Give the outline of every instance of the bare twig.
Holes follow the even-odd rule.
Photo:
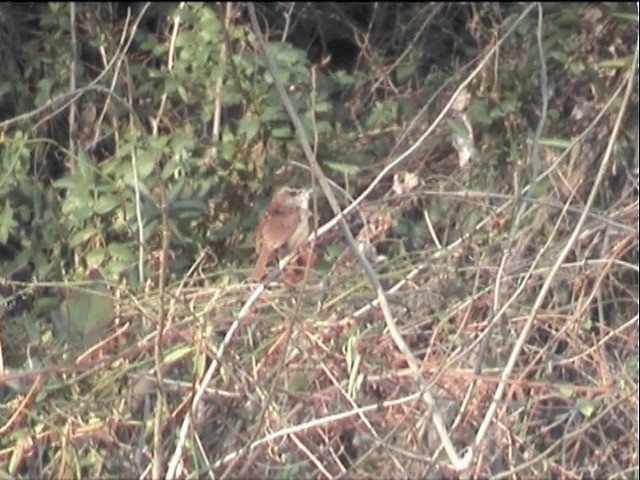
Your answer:
[[[497,408],[506,387],[508,379],[514,367],[515,363],[532,327],[537,313],[550,289],[556,274],[565,259],[574,246],[596,197],[599,187],[605,176],[611,159],[613,148],[619,132],[623,116],[628,107],[635,79],[640,42],[637,41],[632,65],[628,72],[627,88],[603,158],[590,194],[585,204],[584,209],[564,247],[560,253],[539,292],[525,324],[502,373],[500,383],[497,387],[491,404],[476,435],[475,444],[479,444],[482,440]]]
[[[375,177],[367,188],[361,193],[359,197],[346,208],[341,214],[345,216],[357,207],[376,187],[389,173],[411,155],[440,124],[449,111],[459,95],[476,77],[486,64],[491,58],[495,52],[514,31],[521,22],[535,6],[534,4],[528,6],[518,18],[513,23],[504,35],[479,63],[477,67],[470,73],[466,80],[462,82],[452,95],[450,99],[439,114],[429,126],[425,132],[405,151],[391,162]],[[320,228],[315,235],[320,236],[335,226],[339,221],[339,216],[336,216]]]
[[[537,41],[538,50],[540,61],[540,69],[541,91],[542,105],[540,117],[534,136],[530,161],[532,175],[531,180],[532,185],[535,185],[540,167],[539,146],[540,139],[543,132],[547,116],[549,98],[548,85],[548,79],[546,63],[542,41],[543,15],[542,3],[538,3],[538,16]]]
[[[132,27],[129,38],[121,53],[115,55],[111,61],[100,74],[100,75],[86,86],[73,91],[65,93],[53,98],[44,105],[31,111],[7,120],[0,123],[0,129],[5,128],[17,123],[39,116],[45,112],[53,110],[42,118],[32,126],[32,130],[37,129],[41,124],[59,113],[85,93],[94,89],[110,69],[113,64],[119,59],[126,54],[139,24],[147,9],[150,4],[148,2],[141,10]],[[123,31],[122,42],[124,40],[127,30],[125,25]]]
[[[72,1],[69,5],[70,26],[71,44],[70,77],[69,82],[69,91],[72,92],[76,90],[76,71],[77,49],[76,15],[76,4]],[[73,137],[75,126],[76,105],[74,101],[71,105],[69,112],[69,150],[74,154],[76,153],[74,146],[75,142]]]
[[[249,12],[251,22],[266,59],[267,64],[273,75],[275,86],[293,124],[306,157],[337,219],[344,236],[352,252],[359,262],[377,297],[388,328],[396,345],[407,361],[420,387],[423,400],[431,410],[433,421],[453,467],[457,470],[466,469],[472,460],[472,453],[469,449],[464,458],[458,456],[453,446],[435,401],[429,391],[427,384],[422,376],[417,362],[398,330],[392,315],[382,286],[373,268],[358,247],[344,219],[341,209],[330,188],[325,175],[316,160],[312,151],[303,126],[292,105],[285,91],[277,71],[277,67],[262,35],[257,19],[254,6],[249,4]]]

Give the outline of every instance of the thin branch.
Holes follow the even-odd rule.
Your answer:
[[[76,72],[77,50],[76,14],[76,6],[75,2],[71,2],[69,6],[70,24],[71,46],[70,76],[69,83],[69,91],[72,92],[76,90]],[[73,137],[75,128],[76,105],[74,101],[71,105],[69,112],[69,118],[68,122],[69,128],[69,148],[72,153],[75,154],[75,142]]]
[[[410,367],[421,390],[421,394],[424,401],[431,410],[433,421],[453,467],[457,470],[467,469],[472,459],[472,453],[469,449],[463,459],[459,457],[452,444],[445,426],[434,399],[430,393],[426,382],[422,376],[416,359],[400,334],[395,323],[382,286],[374,270],[364,255],[357,246],[355,240],[346,223],[339,205],[329,186],[327,179],[314,156],[303,126],[284,89],[274,60],[265,42],[260,29],[253,4],[248,4],[249,16],[256,36],[265,56],[268,67],[272,74],[276,88],[286,110],[293,124],[306,157],[338,221],[342,232],[353,254],[360,264],[378,299],[385,320],[395,344],[405,358]]]
[[[500,382],[496,390],[491,404],[476,435],[475,444],[479,444],[487,430],[504,392],[510,375],[520,352],[527,338],[537,314],[549,290],[558,271],[569,253],[573,249],[598,192],[599,187],[602,182],[609,167],[615,142],[618,136],[623,116],[628,107],[635,79],[635,75],[638,63],[638,54],[640,46],[640,41],[637,40],[633,62],[628,74],[627,88],[623,99],[622,104],[609,139],[605,153],[589,196],[585,204],[584,209],[564,247],[558,257],[544,283],[535,301],[528,318],[515,345],[502,374]]]
[[[129,39],[123,50],[121,55],[115,55],[109,64],[100,74],[100,75],[86,86],[73,91],[65,93],[51,99],[44,105],[28,112],[0,123],[0,130],[10,126],[39,116],[45,112],[55,109],[54,111],[48,114],[32,126],[30,130],[36,130],[41,124],[65,109],[72,103],[85,93],[94,89],[117,60],[126,53],[133,40],[135,32],[145,12],[150,4],[148,2],[141,10],[133,25]],[[123,31],[123,40],[127,30],[125,27]]]
[[[542,5],[538,2],[538,16],[537,43],[540,61],[540,72],[542,105],[540,117],[533,141],[530,163],[532,170],[532,184],[535,185],[539,170],[540,165],[539,150],[539,142],[544,129],[544,125],[546,121],[547,115],[549,98],[548,85],[548,79],[546,63],[542,41],[543,15]]]
[[[511,36],[521,22],[535,6],[534,4],[528,6],[518,18],[514,22],[504,35],[480,62],[476,68],[470,73],[466,80],[462,82],[452,95],[450,99],[440,113],[430,125],[428,129],[404,152],[392,161],[375,177],[367,188],[361,193],[359,197],[346,208],[342,214],[345,216],[357,207],[377,186],[389,173],[411,155],[440,124],[451,108],[460,93],[473,81],[493,55],[506,39]],[[320,228],[316,235],[320,236],[335,226],[339,221],[339,216],[336,216]]]

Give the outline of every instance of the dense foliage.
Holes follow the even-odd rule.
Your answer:
[[[628,415],[637,405],[638,253],[638,149],[637,13],[627,4],[273,4],[255,6],[269,50],[318,160],[344,207],[371,186],[371,191],[347,221],[389,292],[397,323],[433,387],[456,444],[471,445],[503,372],[513,371],[492,432],[475,450],[472,476],[562,476],[637,475],[637,426]],[[0,462],[3,474],[42,477],[150,476],[151,460],[167,465],[197,384],[214,356],[223,352],[222,339],[248,293],[245,280],[253,257],[251,230],[272,192],[283,184],[308,185],[314,181],[243,4],[167,3],[11,3],[0,4],[0,393]],[[220,371],[210,380],[209,403],[193,412],[183,467],[194,477],[209,470],[244,477],[378,476],[426,477],[452,473],[422,406],[398,398],[416,391],[402,371],[406,366],[371,302],[373,298],[334,227],[317,241],[318,259],[305,286],[267,292],[270,300],[253,311],[256,321],[233,340]],[[313,209],[316,226],[331,218],[320,195]],[[311,428],[314,420],[357,408],[364,411]],[[628,81],[636,82],[633,96],[622,101]],[[524,346],[517,341],[530,318]],[[239,468],[235,457],[253,460]],[[507,367],[512,351],[518,361]]]

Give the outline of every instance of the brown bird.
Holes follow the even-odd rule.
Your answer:
[[[264,277],[267,264],[271,261],[276,253],[281,250],[290,254],[303,244],[309,234],[309,228],[308,221],[310,214],[308,205],[311,189],[295,189],[286,187],[276,192],[267,207],[259,216],[254,234],[256,251],[258,256],[254,270],[250,278],[255,281],[259,281]]]

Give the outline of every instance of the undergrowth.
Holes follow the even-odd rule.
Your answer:
[[[75,248],[92,261],[67,264],[83,282],[51,281],[49,258],[24,279],[4,273],[8,300],[30,294],[34,304],[14,314],[3,303],[4,372],[0,371],[0,461],[3,477],[147,477],[166,472],[184,477],[276,478],[591,477],[638,477],[638,167],[637,18],[614,6],[583,4],[565,8],[525,6],[473,5],[466,26],[478,46],[469,62],[450,69],[411,70],[421,57],[419,28],[383,31],[389,44],[404,46],[408,55],[384,58],[361,35],[361,53],[353,71],[322,78],[299,51],[277,44],[292,85],[305,126],[317,134],[319,161],[342,188],[343,209],[369,188],[346,218],[383,285],[398,330],[414,355],[458,453],[471,446],[472,463],[460,473],[453,469],[414,378],[382,318],[375,296],[335,225],[323,227],[331,218],[321,195],[317,196],[314,246],[319,258],[300,283],[273,282],[256,298],[249,298],[256,286],[243,281],[251,268],[249,232],[258,207],[248,205],[253,191],[271,190],[273,177],[310,181],[277,97],[249,71],[258,67],[244,56],[223,84],[244,111],[237,129],[221,131],[221,140],[198,152],[189,131],[173,121],[197,106],[195,91],[214,104],[216,92],[200,90],[196,69],[216,64],[196,47],[188,55],[194,67],[174,74],[160,68],[169,93],[166,111],[157,111],[157,125],[172,125],[159,146],[152,134],[140,139],[143,197],[136,199],[128,172],[106,158],[98,175],[110,177],[112,187],[59,196],[60,214],[93,223],[74,232],[78,242],[50,251],[59,260]],[[236,55],[240,47],[259,57],[258,45],[226,24],[219,9],[211,43],[224,39]],[[53,182],[57,188],[77,189],[77,182],[95,183],[89,159]],[[6,158],[26,158],[26,137],[16,129],[2,132]],[[185,9],[178,46],[189,46],[193,10]],[[79,208],[105,195],[101,216],[80,217]],[[143,208],[146,238],[137,237],[135,205]],[[121,140],[119,155],[130,155],[136,138]],[[215,170],[218,180],[204,186],[198,177]],[[413,20],[429,27],[431,9]],[[140,108],[123,95],[124,110]],[[127,215],[119,219],[120,201],[127,203]],[[150,51],[167,45],[147,39]],[[110,238],[122,248],[106,250]],[[146,242],[139,260],[136,242]]]

